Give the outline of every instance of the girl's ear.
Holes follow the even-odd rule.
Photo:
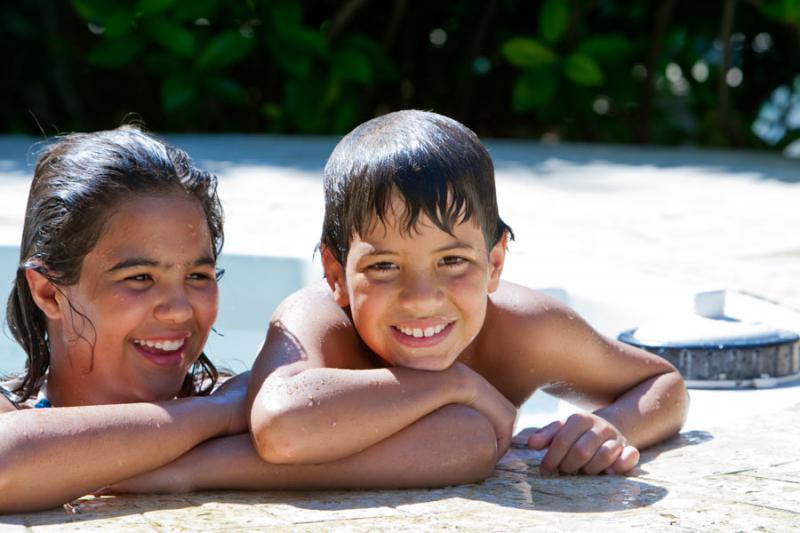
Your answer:
[[[320,245],[320,248],[325,277],[328,284],[332,291],[334,299],[340,307],[345,307],[349,305],[349,299],[346,284],[344,267],[334,256],[330,250],[324,245]]]
[[[489,254],[489,275],[488,292],[495,292],[499,286],[500,278],[503,269],[508,240],[508,232],[504,232],[501,237],[491,250]]]
[[[29,268],[24,271],[32,298],[48,319],[57,320],[63,318],[63,312],[58,299],[59,292],[53,283],[40,273]]]

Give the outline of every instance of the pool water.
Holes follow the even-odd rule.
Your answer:
[[[220,311],[206,347],[206,352],[218,366],[237,373],[249,369],[262,344],[272,310],[288,295],[319,278],[311,261],[297,258],[222,254],[218,265],[226,271],[220,282]],[[603,332],[612,335],[630,325],[625,315],[611,306],[602,306],[590,300],[577,298],[560,289],[543,289],[549,294],[566,302]],[[539,391],[522,407],[517,423],[518,427],[539,426],[576,411],[575,407]],[[25,361],[23,352],[12,339],[4,322],[3,333],[0,337],[0,375],[21,371]],[[6,300],[18,259],[16,247],[0,246],[0,280],[8,280],[2,299]]]

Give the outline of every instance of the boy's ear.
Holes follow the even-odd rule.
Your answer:
[[[496,291],[499,285],[500,279],[504,264],[508,240],[508,232],[504,232],[501,237],[491,250],[489,254],[489,279],[488,290],[490,293]]]
[[[42,274],[29,268],[24,271],[31,295],[35,303],[49,319],[56,320],[63,318],[63,312],[59,297],[61,294],[53,283]]]
[[[325,277],[328,284],[332,291],[336,303],[341,307],[345,307],[349,305],[349,300],[346,287],[344,267],[334,256],[328,247],[321,245],[320,248]]]

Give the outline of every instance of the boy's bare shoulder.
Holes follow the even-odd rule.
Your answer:
[[[501,282],[498,290],[491,294],[485,322],[476,351],[480,360],[475,366],[478,371],[486,377],[513,402],[518,404],[525,400],[534,390],[549,383],[554,377],[550,371],[556,368],[552,360],[553,355],[560,351],[562,343],[567,342],[582,330],[592,331],[570,308],[558,300],[540,291],[509,282]]]
[[[336,303],[328,286],[324,281],[319,281],[288,296],[275,310],[272,316],[270,327],[271,332],[277,330],[302,346],[307,355],[320,360],[324,366],[354,368],[363,366],[368,359],[364,353],[364,348],[348,314]]]
[[[490,297],[491,304],[489,308],[491,315],[487,316],[487,320],[492,320],[492,327],[505,329],[522,327],[526,329],[538,325],[545,326],[555,320],[570,319],[574,314],[569,307],[557,299],[543,292],[511,282],[502,281],[497,290]]]

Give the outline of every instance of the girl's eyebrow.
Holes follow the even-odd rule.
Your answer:
[[[151,267],[156,268],[173,266],[170,264],[165,264],[146,257],[133,257],[121,261],[110,268],[107,272],[110,273],[119,270],[138,267]],[[191,266],[215,266],[216,262],[211,256],[204,256],[197,259],[191,263]]]

